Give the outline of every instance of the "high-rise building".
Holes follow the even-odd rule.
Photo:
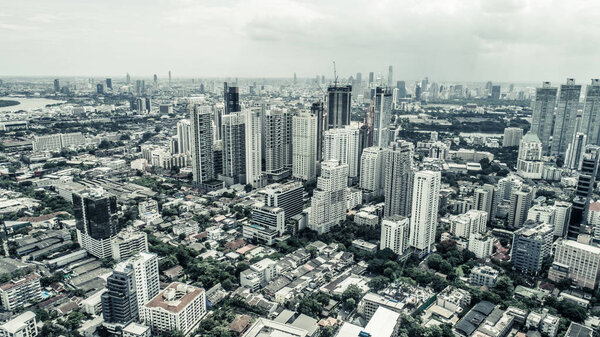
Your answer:
[[[192,146],[191,150],[192,154],[192,169],[194,186],[197,186],[215,179],[214,169],[213,138],[211,122],[212,118],[210,107],[206,106],[189,105],[188,110],[190,115],[190,119],[192,139]]]
[[[311,114],[317,118],[317,136],[316,145],[317,161],[320,162],[322,161],[322,151],[323,137],[323,133],[326,127],[326,120],[327,116],[325,115],[323,101],[315,102],[311,105]]]
[[[139,319],[139,310],[135,280],[135,271],[131,268],[126,267],[121,270],[116,270],[107,278],[106,287],[107,291],[101,296],[102,309],[102,313],[104,320],[104,324],[110,331],[115,332],[130,323]]]
[[[388,87],[392,87],[393,83],[393,69],[392,65],[389,65],[388,70],[388,76],[387,80],[388,84],[387,83]]]
[[[585,105],[583,112],[582,127],[580,131],[587,135],[588,139],[588,144],[600,145],[600,79],[592,79],[591,84],[587,86],[586,91]]]
[[[171,73],[170,69],[168,72],[168,80],[170,84],[172,79]]]
[[[224,95],[225,109],[224,113],[225,115],[241,111],[241,108],[239,100],[239,87],[235,86],[228,86],[227,81],[224,84]]]
[[[554,123],[552,138],[551,151],[552,155],[564,155],[565,151],[575,132],[575,121],[577,114],[581,89],[581,85],[576,85],[574,79],[567,79],[567,83],[561,85]]]
[[[416,173],[414,177],[410,234],[410,245],[416,249],[422,255],[427,254],[432,251],[435,243],[435,233],[437,225],[437,221],[439,202],[439,196],[441,181],[441,172],[425,170]]]
[[[555,87],[551,87],[550,82],[543,82],[542,88],[536,88],[536,93],[533,107],[531,132],[537,135],[543,145],[544,151],[547,151],[550,147],[550,138],[552,133],[554,109],[556,102],[558,89]]]
[[[177,143],[178,149],[177,153],[188,154],[191,150],[191,125],[190,120],[184,120],[180,120],[177,124]]]
[[[521,140],[523,136],[523,129],[515,127],[508,127],[504,129],[503,146],[504,147],[510,147],[519,146]]]
[[[501,87],[500,85],[493,85],[491,89],[491,97],[489,97],[493,100],[498,100],[500,99]]]
[[[145,232],[133,229],[133,226],[119,232],[111,241],[112,258],[117,261],[124,260],[129,258],[141,252],[148,252],[148,246],[147,235]]]
[[[292,165],[291,156],[292,152],[291,129],[292,116],[287,111],[276,109],[270,109],[265,111],[263,118],[263,136],[264,140],[263,151],[263,155],[265,163],[264,171],[272,181],[278,181],[287,177],[290,173],[288,169]]]
[[[126,82],[128,85],[131,81],[131,77],[129,73],[127,73],[126,76]]]
[[[332,160],[323,162],[321,168],[321,176],[317,178],[317,187],[313,192],[313,196],[311,200],[311,207],[309,217],[309,228],[316,231],[320,234],[328,232],[335,226],[339,224],[345,219],[346,207],[346,198],[348,174],[348,165],[339,163],[341,162]]]
[[[97,86],[97,94],[104,94],[104,85],[102,83],[98,83]]]
[[[110,78],[106,78],[106,85],[107,89],[108,89],[112,90],[113,88],[112,83],[112,79]]]
[[[240,183],[245,183],[246,179],[246,149],[245,142],[246,138],[245,133],[245,116],[241,113],[233,113],[222,116],[221,134],[223,143],[223,179],[228,187],[229,186]]]
[[[336,160],[348,165],[348,173],[350,178],[358,178],[359,158],[359,130],[354,124],[343,128],[326,130],[323,134],[323,161]]]
[[[567,236],[572,239],[576,239],[580,232],[580,225],[585,222],[587,212],[592,195],[596,178],[598,173],[600,157],[600,148],[596,146],[588,146],[585,153],[584,153],[580,172],[579,173],[575,199],[573,201],[572,211]]]
[[[143,316],[143,321],[152,328],[153,335],[157,335],[177,330],[182,332],[184,336],[191,336],[194,330],[196,330],[201,320],[206,315],[206,295],[204,289],[181,283],[171,283],[165,290],[164,290],[144,305]]]
[[[407,217],[411,215],[413,179],[414,174],[413,167],[413,155],[414,147],[412,143],[404,141],[399,141],[392,144],[391,147],[384,149],[383,154],[383,185],[385,201],[385,216],[398,215]]]
[[[536,179],[541,179],[544,165],[542,158],[542,154],[543,148],[542,143],[539,139],[536,134],[529,132],[521,139],[519,146],[519,151],[517,161],[517,174],[523,178]]]
[[[156,73],[155,75],[154,73],[153,78],[154,85],[157,85],[158,83],[158,78]]]
[[[406,217],[398,215],[392,215],[394,216],[385,217],[382,221],[381,227],[380,250],[388,248],[398,255],[402,255],[409,247],[409,239],[410,219]]]
[[[277,232],[278,236],[282,236],[285,231],[285,212],[283,208],[277,207],[268,206],[262,203],[258,203],[254,205],[253,210],[251,224],[253,226],[258,226],[272,230]]]
[[[303,113],[292,117],[292,144],[293,148],[292,155],[292,177],[306,181],[314,181],[316,178],[317,164],[317,149],[318,125],[317,116],[307,113]]]
[[[396,87],[399,89],[398,96],[399,99],[406,98],[407,94],[406,86],[405,81],[397,81],[397,83]]]
[[[377,147],[370,147],[364,149],[361,156],[360,175],[360,179],[359,186],[365,194],[370,194],[374,196],[378,196],[383,195],[382,185],[383,186],[382,180],[383,178],[383,148]]]
[[[260,110],[254,108],[252,109],[248,109],[244,111],[245,121],[245,146],[246,184],[250,184],[254,187],[262,187],[262,125],[261,121]]]
[[[54,79],[54,92],[60,92],[60,84],[59,79]]]
[[[327,129],[340,128],[350,124],[352,107],[351,103],[352,85],[340,86],[335,85],[328,87],[327,92],[328,101],[327,104]]]
[[[278,207],[283,209],[285,213],[285,218],[286,220],[302,212],[303,210],[303,198],[304,188],[301,182],[295,181],[282,184],[277,183],[269,185],[259,192],[260,194],[264,196],[264,204],[271,207]]]
[[[532,205],[533,200],[535,197],[535,189],[527,185],[523,185],[520,190],[514,191],[512,193],[510,201],[510,208],[508,216],[508,227],[518,228],[522,227],[527,218],[527,214]]]
[[[566,235],[567,230],[569,226],[571,215],[572,209],[572,205],[570,202],[562,201],[555,201],[554,206],[555,211],[554,218],[554,236],[563,237]]]
[[[558,239],[554,246],[555,247],[553,263],[548,273],[548,278],[555,282],[559,282],[565,279],[571,279],[577,287],[592,289],[596,289],[600,280],[600,248],[589,244],[572,240]]]
[[[515,269],[524,273],[537,275],[541,270],[543,260],[550,255],[553,238],[553,230],[552,225],[544,224],[531,220],[528,220],[523,223],[523,227],[515,231],[513,235],[513,243],[511,253],[511,261]]]
[[[389,130],[389,126],[391,122],[392,106],[392,92],[388,88],[378,87],[375,90],[375,96],[372,101],[372,105],[374,106],[373,141],[373,145],[376,146],[384,147],[388,145],[390,140]]]
[[[587,138],[586,134],[581,132],[576,132],[570,144],[568,145],[565,156],[564,166],[572,170],[581,170],[581,166],[583,161],[583,157],[585,150],[586,142]]]
[[[488,215],[487,220],[490,224],[496,214],[496,211],[498,202],[497,197],[498,193],[496,189],[493,185],[489,184],[485,184],[474,191],[474,210],[485,211]]]
[[[369,86],[370,88],[371,86],[374,81],[374,72],[369,72],[368,82]]]
[[[111,239],[117,235],[120,230],[117,211],[117,203],[116,196],[107,194],[102,188],[96,189],[79,193],[73,193],[72,197],[74,214],[76,221],[76,229],[78,241],[81,247],[97,258],[111,258],[112,254]]]
[[[488,219],[488,214],[486,211],[478,210],[471,209],[465,213],[457,215],[453,215],[449,217],[450,227],[450,231],[454,236],[459,238],[468,239],[472,233],[486,233],[486,226]]]

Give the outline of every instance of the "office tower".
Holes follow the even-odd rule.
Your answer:
[[[136,80],[135,87],[135,91],[137,95],[141,95],[143,90],[142,89],[142,81],[140,80]]]
[[[172,79],[171,75],[171,71],[169,69],[168,73],[168,77],[169,83],[171,83],[171,79]]]
[[[327,92],[328,101],[327,104],[327,129],[340,128],[350,124],[352,107],[351,103],[352,85],[340,86],[335,85],[328,87]]]
[[[110,332],[115,332],[126,325],[139,319],[139,309],[136,290],[135,279],[135,271],[131,268],[126,267],[120,270],[114,270],[112,274],[107,278],[106,285],[107,291],[101,296],[102,309],[102,313],[104,320],[104,324]]]
[[[317,151],[318,123],[316,115],[306,113],[292,117],[292,139],[293,153],[292,166],[292,177],[306,181],[314,181],[316,178],[317,164]]]
[[[371,103],[374,107],[374,112],[373,116],[374,120],[373,129],[373,145],[376,146],[384,147],[388,145],[390,140],[389,133],[389,126],[391,122],[392,104],[392,93],[388,88],[378,87],[375,90],[375,96]]]
[[[498,100],[500,99],[501,87],[500,85],[493,85],[491,89],[491,97],[489,97],[493,100]]]
[[[396,86],[399,90],[398,94],[398,98],[401,99],[406,98],[407,94],[406,86],[405,81],[397,81],[397,85]]]
[[[510,204],[510,208],[508,216],[508,223],[507,223],[509,227],[517,228],[522,227],[524,222],[526,221],[527,215],[528,210],[531,208],[533,200],[535,197],[535,189],[527,185],[523,185],[520,190],[514,191],[511,196]]]
[[[269,185],[259,192],[264,198],[263,201],[265,205],[272,207],[278,207],[283,209],[286,220],[303,212],[303,198],[304,188],[301,182],[297,181],[293,181],[283,184],[278,183]]]
[[[406,217],[398,215],[394,215],[383,218],[381,226],[380,245],[380,250],[388,248],[398,255],[402,255],[409,247],[409,237],[410,219]]]
[[[143,321],[152,328],[153,336],[174,331],[181,331],[184,336],[191,336],[193,331],[197,329],[201,320],[206,314],[206,295],[204,289],[181,283],[176,282],[171,284],[144,306],[143,315]]]
[[[374,197],[383,195],[382,185],[383,173],[383,148],[377,147],[370,147],[364,149],[361,156],[360,175],[360,179],[359,186],[363,191],[366,194],[372,195]]]
[[[579,100],[581,89],[581,85],[575,85],[574,79],[567,79],[567,83],[561,85],[554,123],[551,148],[551,155],[563,155],[565,152],[568,144],[572,139],[575,132],[575,121],[579,104]]]
[[[517,174],[523,178],[536,179],[541,179],[544,165],[542,158],[542,154],[543,146],[537,135],[529,131],[521,140],[519,146],[519,151],[517,161]]]
[[[245,122],[244,115],[240,113],[231,113],[222,117],[222,123],[221,132],[223,144],[223,179],[228,187],[229,186],[240,183],[245,183],[246,173],[246,149],[245,142],[246,138],[245,133]]]
[[[587,138],[586,134],[581,132],[577,132],[573,137],[572,141],[568,146],[566,151],[564,164],[563,166],[569,169],[574,170],[581,170],[581,166],[583,161],[583,155],[584,155]]]
[[[550,147],[550,137],[552,133],[554,109],[556,101],[558,88],[551,86],[550,82],[543,82],[542,88],[536,88],[536,93],[533,105],[531,132],[537,135],[543,145],[544,151],[547,151]]]
[[[600,148],[593,146],[588,146],[585,153],[584,153],[576,190],[576,196],[573,202],[571,217],[567,235],[571,239],[576,239],[580,232],[580,225],[585,222],[590,200],[593,192],[595,181],[597,176],[600,157]]]
[[[425,77],[421,82],[420,86],[423,92],[427,91],[429,83],[429,81],[428,77]]]
[[[388,83],[388,87],[392,87],[393,83],[393,69],[392,65],[389,65],[388,70],[388,77],[387,81]]]
[[[278,236],[282,236],[285,231],[285,212],[283,208],[277,207],[268,206],[262,203],[258,203],[254,205],[253,210],[251,224],[254,225],[269,229],[269,230],[276,231]]]
[[[155,75],[154,73],[153,78],[154,85],[157,85],[158,81],[158,78],[156,73]]]
[[[371,86],[374,81],[374,72],[369,72],[369,83],[368,81],[369,87],[371,87]]]
[[[60,92],[60,86],[59,79],[54,79],[54,92]]]
[[[479,188],[474,191],[474,209],[487,212],[488,216],[488,223],[491,223],[496,214],[496,212],[498,201],[497,195],[498,193],[494,186],[490,184],[485,184]]]
[[[523,227],[515,231],[513,235],[513,241],[511,253],[511,261],[515,269],[523,273],[536,275],[541,271],[543,260],[550,255],[553,238],[553,229],[551,225],[546,224],[542,224],[532,220],[528,220],[523,223]]]
[[[225,109],[224,114],[231,114],[232,112],[236,112],[241,111],[241,108],[239,100],[239,87],[235,86],[228,86],[227,82],[224,82],[224,97]]]
[[[193,183],[197,186],[215,179],[214,166],[213,139],[211,120],[212,114],[209,106],[188,105],[187,109],[190,115],[190,119],[192,140],[191,144]]]
[[[581,132],[585,133],[588,138],[588,144],[600,145],[600,79],[592,79],[591,84],[587,86],[586,90],[585,107],[584,105],[582,124]]]
[[[129,84],[130,84],[131,81],[131,77],[129,73],[127,73],[126,76],[126,83]]]
[[[114,271],[123,275],[128,274],[131,270],[133,277],[136,300],[139,315],[142,316],[143,305],[145,304],[158,294],[160,290],[159,283],[158,256],[153,253],[142,252],[131,257],[125,261],[119,263],[114,267]]]
[[[262,155],[262,147],[261,143],[262,139],[262,127],[260,115],[260,110],[256,109],[248,109],[244,111],[245,121],[245,148],[246,184],[250,184],[254,187],[262,187],[262,169],[261,165]]]
[[[39,274],[35,273],[32,273],[22,277],[17,278],[0,285],[0,307],[9,312],[21,309],[27,305],[36,303],[42,300],[42,296],[40,280],[41,278]]]
[[[112,257],[111,239],[120,231],[116,196],[107,194],[101,188],[79,193],[73,193],[72,197],[74,214],[76,219],[76,226],[77,238],[80,246],[94,256],[100,258],[108,258]]]
[[[278,181],[290,175],[288,169],[291,163],[291,127],[287,124],[291,124],[291,115],[286,111],[275,109],[265,111],[263,119],[263,136],[264,140],[263,153],[265,164],[264,171],[272,181]]]
[[[317,186],[313,193],[309,218],[309,228],[321,234],[328,232],[335,226],[339,224],[345,219],[346,207],[346,198],[348,174],[348,165],[339,163],[339,161],[323,161],[321,168],[321,176],[317,178]]]
[[[319,101],[320,102],[314,102],[311,106],[311,112],[317,119],[317,138],[316,145],[317,161],[320,162],[322,161],[322,151],[323,137],[323,133],[326,127],[327,122],[325,119],[328,117],[325,115],[323,102]]]
[[[432,251],[435,243],[435,236],[437,221],[439,202],[439,196],[441,181],[441,172],[425,170],[416,173],[414,176],[413,195],[412,200],[410,236],[410,245],[416,249],[420,256],[427,254]]]
[[[572,209],[572,205],[570,202],[560,201],[555,201],[554,206],[555,213],[554,216],[554,236],[564,237],[569,226],[571,215]]]
[[[413,155],[414,147],[412,143],[403,141],[399,141],[392,144],[390,148],[383,149],[383,185],[385,201],[385,216],[398,215],[407,217],[411,214],[413,179],[414,174],[413,165]]]
[[[555,244],[554,257],[553,262],[548,273],[548,278],[555,282],[559,282],[565,279],[571,279],[577,287],[592,289],[596,289],[600,280],[600,248],[589,244],[572,240],[559,239]]]
[[[486,211],[471,209],[465,213],[456,215],[451,215],[448,219],[450,223],[450,231],[454,236],[459,238],[468,239],[472,233],[485,233],[487,229],[486,225],[488,221],[488,214]]]
[[[415,87],[415,100],[418,101],[421,99],[421,93],[422,89],[420,85],[418,83]]]
[[[107,89],[108,89],[112,90],[113,88],[112,83],[112,79],[110,78],[106,78],[106,85]]]
[[[98,83],[97,86],[97,94],[104,94],[104,85],[102,83]]]
[[[323,161],[333,160],[337,160],[344,164],[348,165],[348,173],[350,178],[358,178],[359,156],[359,129],[353,125],[351,126],[347,126],[341,129],[334,129],[326,130],[323,135]]]
[[[521,140],[523,136],[523,129],[515,127],[508,127],[504,129],[503,143],[503,147],[510,147],[519,146]]]
[[[183,119],[185,120],[180,120],[177,124],[177,144],[178,146],[177,153],[185,154],[190,153],[191,149],[191,124],[189,120]]]

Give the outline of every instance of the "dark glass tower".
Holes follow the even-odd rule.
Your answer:
[[[351,95],[352,85],[340,86],[335,85],[328,87],[328,103],[327,117],[328,122],[327,129],[340,128],[350,124],[351,116]]]
[[[593,192],[595,181],[597,176],[600,157],[600,147],[592,146],[587,148],[584,156],[576,190],[576,196],[573,202],[571,217],[567,234],[570,239],[576,239],[580,232],[581,223],[583,222],[586,217],[586,212]]]
[[[323,134],[325,122],[324,118],[325,118],[323,102],[314,102],[311,107],[311,114],[317,116],[317,162],[320,162],[322,159],[322,150]]]
[[[76,220],[76,227],[79,231],[96,240],[100,240],[107,239],[117,234],[120,229],[118,221],[117,208],[117,201],[115,196],[91,192],[89,193],[73,193],[73,207]]]
[[[139,316],[134,271],[130,268],[126,268],[122,271],[115,271],[108,277],[106,286],[107,290],[101,297],[102,311],[104,322],[112,326],[124,326],[139,318]]]

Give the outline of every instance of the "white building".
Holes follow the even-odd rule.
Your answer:
[[[424,254],[431,252],[435,241],[435,233],[437,225],[437,219],[439,204],[439,196],[441,181],[441,172],[424,170],[416,173],[414,177],[411,224],[410,233],[410,245]]]
[[[493,247],[494,239],[490,236],[486,236],[479,233],[471,233],[469,237],[468,246],[468,250],[474,253],[478,259],[485,259],[491,256],[493,251]]]
[[[468,239],[472,233],[486,233],[486,226],[488,218],[488,213],[485,211],[476,210],[472,209],[462,214],[449,216],[449,220],[451,228],[451,233],[455,236],[461,238]]]
[[[477,266],[471,270],[469,282],[476,285],[485,286],[491,288],[494,286],[499,275],[499,272],[493,268],[489,266]]]
[[[41,301],[42,298],[40,280],[41,277],[36,273],[32,273],[19,279],[14,279],[1,285],[0,286],[0,304],[2,308],[8,311],[12,311],[23,307],[29,303],[35,303]]]
[[[204,289],[199,288],[181,283],[174,282],[143,306],[143,319],[144,323],[151,327],[154,334],[169,332],[175,330],[179,330],[186,336],[190,336],[197,329],[200,322],[206,313],[206,297]]]
[[[266,258],[253,264],[247,269],[240,273],[240,285],[246,287],[254,291],[258,290],[261,286],[274,279],[278,275],[277,271],[276,262],[268,258]]]
[[[596,289],[600,280],[600,249],[599,247],[572,240],[559,239],[555,244],[555,253],[553,263],[548,274],[549,279],[558,282],[565,278],[572,279],[577,286],[590,289]]]
[[[503,145],[502,143],[503,148],[504,147],[510,147],[519,146],[521,140],[523,136],[523,129],[515,127],[508,127],[504,129]]]
[[[382,220],[381,230],[380,245],[381,250],[388,248],[398,255],[402,255],[409,246],[409,234],[410,222],[409,218],[397,215],[387,217]]]
[[[260,111],[255,109],[249,109],[244,111],[245,117],[245,128],[246,126],[245,135],[246,138],[245,143],[246,151],[245,155],[246,165],[246,183],[250,184],[254,187],[262,187],[262,171],[261,167],[262,153],[262,147],[261,143],[262,139],[262,126],[260,116]]]
[[[191,125],[189,120],[180,120],[177,124],[177,153],[188,154],[191,152],[192,140]]]
[[[147,234],[142,231],[134,230],[133,228],[129,228],[120,232],[116,236],[111,239],[111,246],[112,256],[115,261],[124,260],[141,252],[148,252],[148,247]]]
[[[328,232],[333,227],[339,224],[345,219],[346,211],[346,198],[348,174],[348,164],[341,164],[337,161],[323,161],[321,169],[321,175],[317,180],[317,187],[314,191],[311,201],[311,205],[309,223],[309,228],[316,231],[320,234]]]
[[[316,179],[317,161],[317,116],[305,113],[300,115],[292,117],[292,144],[293,148],[292,153],[292,177],[306,181],[313,181]]]
[[[0,325],[0,337],[34,337],[38,335],[36,316],[32,311],[27,311],[19,315]]]
[[[359,187],[367,193],[370,193],[376,196],[382,195],[383,189],[382,191],[383,167],[383,148],[377,147],[370,147],[363,150],[361,158]]]
[[[383,186],[385,201],[385,216],[396,215],[409,216],[411,212],[411,203],[414,171],[413,170],[413,155],[414,147],[412,143],[404,141],[393,142],[389,148],[384,149],[383,156]]]
[[[354,178],[358,177],[359,157],[359,129],[354,125],[349,125],[342,128],[329,129],[323,132],[323,161],[336,160],[348,165],[348,174],[350,178]]]
[[[517,162],[517,174],[523,178],[538,179],[542,178],[543,167],[542,154],[543,148],[542,143],[535,133],[530,132],[522,138],[519,147],[519,152]]]
[[[555,213],[554,216],[554,235],[561,237],[565,235],[570,221],[572,204],[570,202],[562,201],[555,201],[554,206]]]

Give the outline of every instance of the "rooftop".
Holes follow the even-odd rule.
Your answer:
[[[161,308],[172,313],[178,313],[187,307],[190,303],[204,292],[204,289],[199,288],[179,282],[172,283],[165,289],[144,306],[147,308]]]

